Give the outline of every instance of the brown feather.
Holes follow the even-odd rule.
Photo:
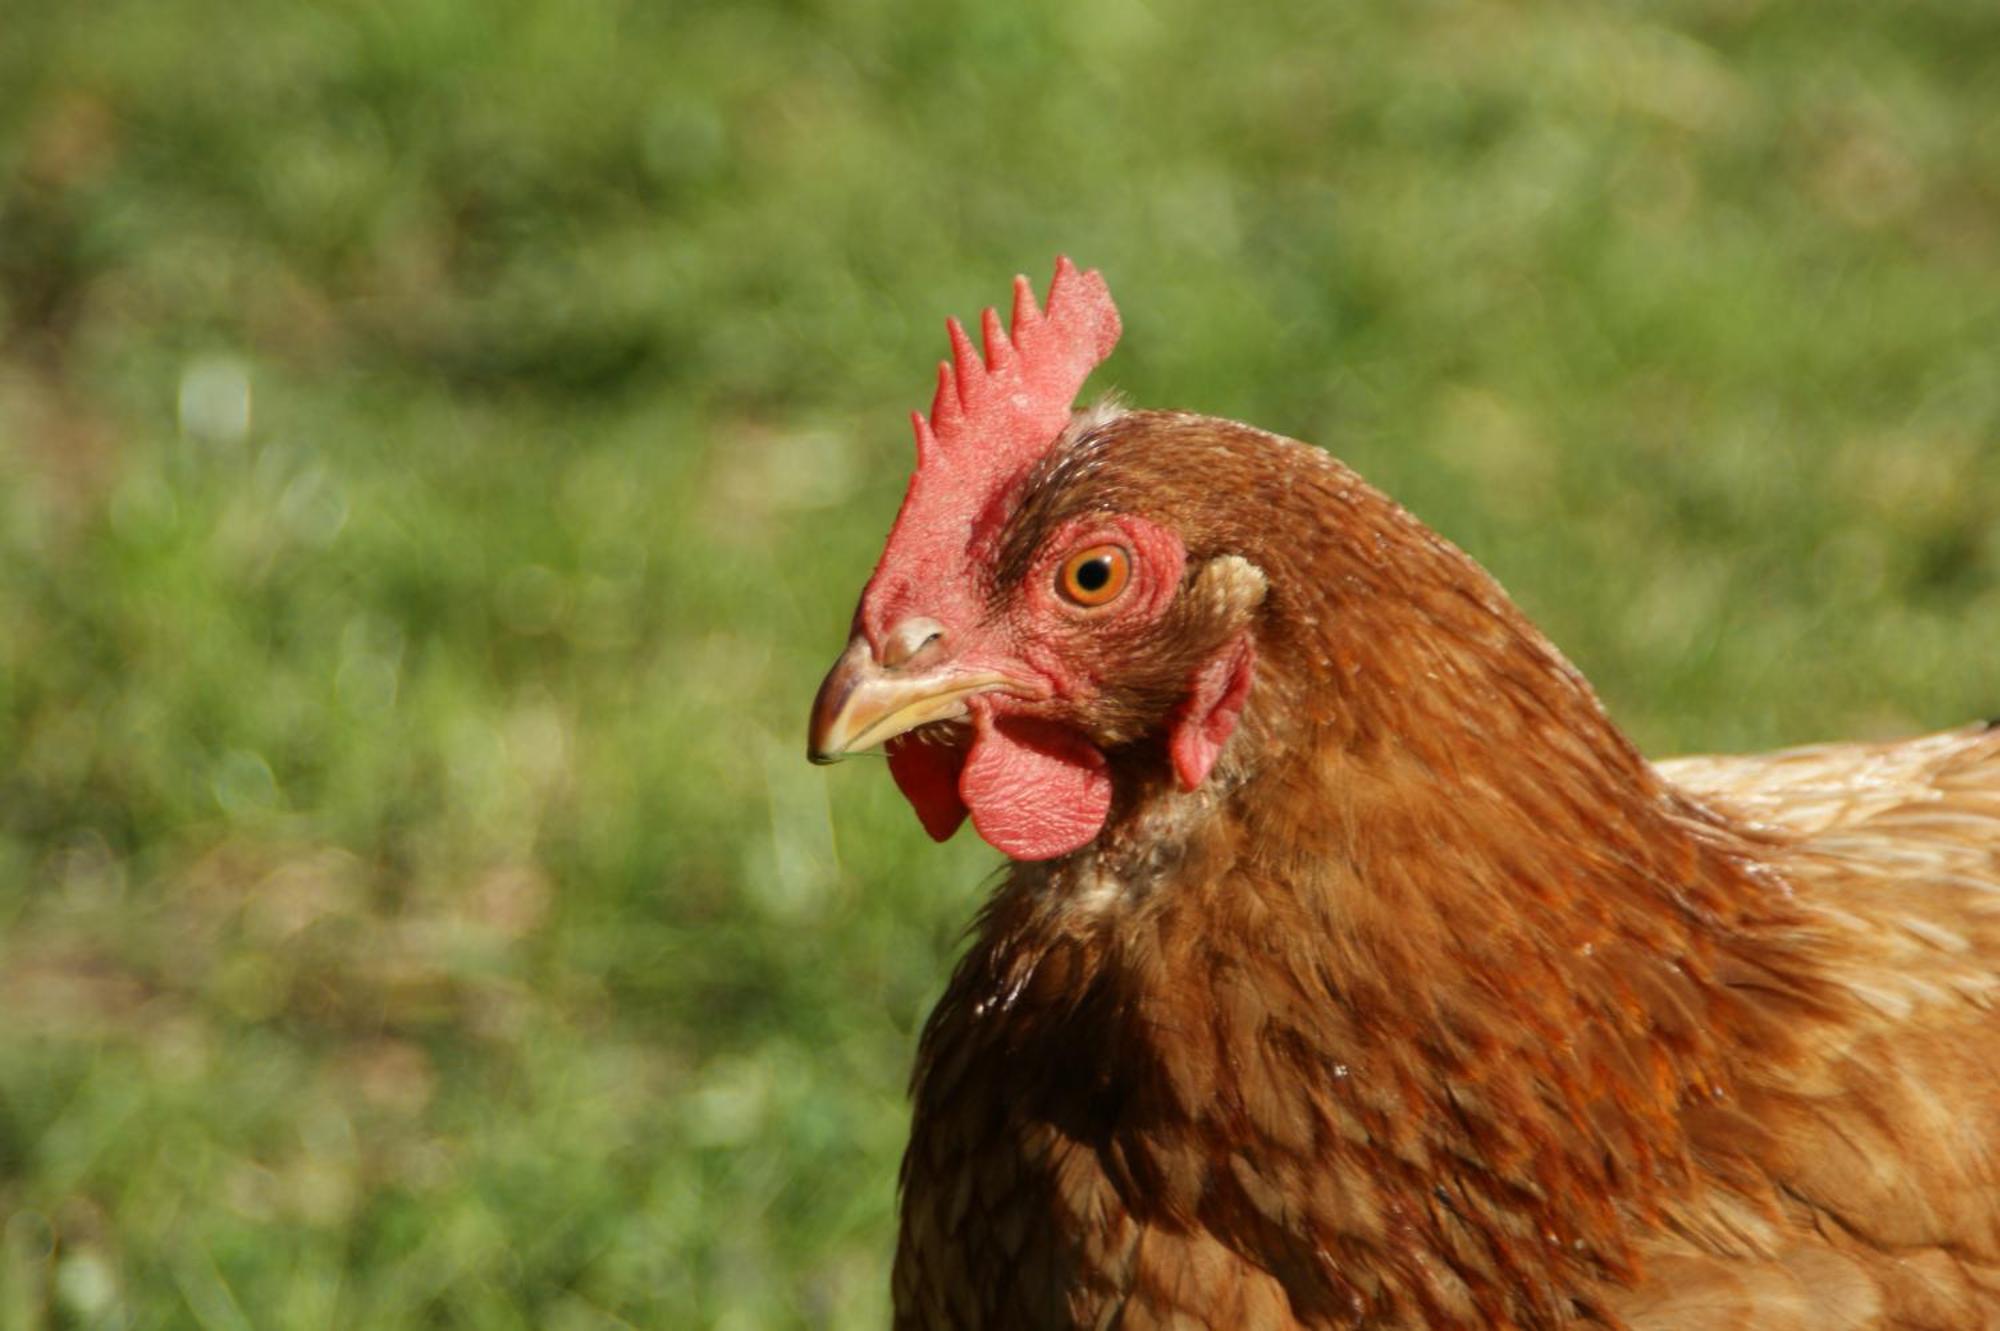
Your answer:
[[[1907,743],[1648,764],[1607,719],[1588,686],[1477,566],[1323,453],[1224,421],[1138,412],[1094,419],[1060,443],[1018,496],[992,562],[995,597],[1065,519],[1093,511],[1133,512],[1172,526],[1189,549],[1189,583],[1155,629],[1119,647],[1122,668],[1086,723],[1111,759],[1117,790],[1106,830],[1085,850],[1048,864],[1016,864],[987,907],[920,1047],[894,1288],[898,1327],[1629,1327],[1636,1331],[2000,1326],[2000,732],[1969,730]],[[1156,728],[1197,660],[1250,624],[1259,668],[1243,724],[1202,788],[1183,793],[1168,778]]]

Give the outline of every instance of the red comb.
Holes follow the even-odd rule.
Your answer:
[[[989,307],[982,314],[983,363],[958,320],[947,320],[953,359],[939,364],[938,384],[928,419],[913,412],[919,469],[972,457],[991,470],[1037,459],[1068,420],[1074,397],[1093,368],[1109,354],[1121,333],[1120,319],[1103,277],[1095,270],[1080,272],[1067,257],[1058,257],[1045,309],[1038,309],[1028,279],[1015,277],[1011,335],[1003,334],[996,311]]]
[[[857,623],[878,649],[890,627],[916,613],[970,624],[977,616],[971,576],[952,577],[945,571],[963,566],[1000,516],[994,504],[1044,455],[1069,421],[1072,401],[1091,371],[1111,351],[1120,333],[1120,320],[1103,278],[1095,271],[1081,272],[1066,258],[1058,258],[1045,309],[1038,307],[1026,278],[1015,278],[1011,336],[1002,332],[997,314],[990,308],[981,317],[985,353],[983,361],[958,321],[948,322],[953,358],[939,366],[938,386],[929,417],[913,412],[919,462],[857,615]]]

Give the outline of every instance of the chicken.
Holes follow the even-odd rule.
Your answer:
[[[2000,1328],[2000,727],[1976,726],[1912,741],[1650,764],[1609,720],[1588,684],[1475,563],[1321,450],[1198,414],[1070,406],[1120,330],[1103,280],[1060,261],[1044,310],[1017,279],[1012,337],[986,312],[983,360],[956,322],[907,496],[811,718],[815,761],[887,742],[892,775],[935,838],[965,820],[1012,860],[920,1041],[892,1290],[898,1328],[1624,1327],[1636,1331]]]

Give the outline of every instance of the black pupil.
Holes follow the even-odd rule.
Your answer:
[[[1075,570],[1074,579],[1079,590],[1088,593],[1094,593],[1104,588],[1110,582],[1112,574],[1110,556],[1099,556],[1082,564]]]

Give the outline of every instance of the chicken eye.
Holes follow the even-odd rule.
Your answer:
[[[1124,548],[1116,545],[1099,545],[1074,553],[1062,564],[1057,586],[1064,599],[1083,607],[1101,606],[1113,600],[1124,590],[1130,575],[1130,556]]]

